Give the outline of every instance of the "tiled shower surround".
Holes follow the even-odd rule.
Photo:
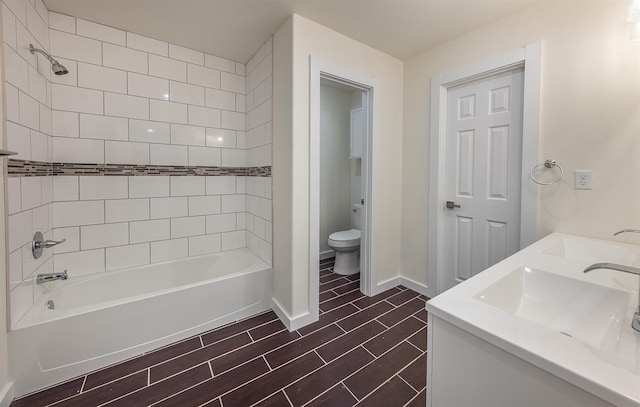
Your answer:
[[[271,39],[267,40],[247,65],[80,19],[47,11],[41,0],[3,0],[3,25],[6,53],[7,148],[19,153],[10,163],[8,187],[11,294],[11,313],[13,325],[41,295],[41,288],[32,282],[37,273],[66,270],[73,276],[159,262],[247,246],[265,261],[271,264]],[[67,241],[35,261],[31,256],[29,244],[35,231],[42,231],[46,238]],[[68,75],[52,76],[48,60],[29,54],[29,42],[45,50],[70,70]],[[18,167],[49,169],[44,176],[27,176]]]

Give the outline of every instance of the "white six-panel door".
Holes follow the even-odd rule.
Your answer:
[[[445,201],[441,204],[446,208],[448,200],[452,209],[445,209],[444,226],[444,279],[442,288],[446,289],[470,277],[518,251],[520,247],[520,226],[522,149],[523,69],[519,68],[448,89],[447,94]]]

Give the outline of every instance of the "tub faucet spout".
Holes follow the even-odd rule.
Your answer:
[[[640,277],[640,268],[622,265],[611,263],[596,263],[586,268],[583,273],[586,273],[598,269],[607,269],[619,271],[639,275]],[[638,306],[636,311],[633,316],[632,323],[632,328],[640,332],[640,286],[639,284],[638,295]]]
[[[61,273],[48,273],[38,274],[37,277],[37,284],[41,284],[47,282],[58,280],[66,280],[68,277],[67,270],[65,270]]]

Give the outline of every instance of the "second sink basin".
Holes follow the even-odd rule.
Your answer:
[[[603,350],[615,348],[622,328],[629,299],[629,292],[610,288],[527,267],[523,267],[515,270],[477,294],[476,299],[514,315],[528,320],[550,329],[575,338],[592,347]]]
[[[594,263],[606,262],[617,263],[627,265],[633,265],[640,262],[640,251],[614,244],[610,244],[599,242],[593,242],[587,239],[581,239],[570,237],[561,237],[542,252],[544,254],[571,259],[584,261]]]

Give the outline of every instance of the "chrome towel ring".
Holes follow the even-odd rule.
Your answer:
[[[563,177],[564,173],[563,168],[559,165],[555,159],[546,159],[543,164],[539,164],[533,167],[530,172],[530,179],[535,183],[540,185],[547,186],[552,185],[560,181]],[[557,167],[560,171],[559,176],[555,179],[551,181],[547,182],[543,182],[538,180],[534,177],[534,172],[539,168],[543,166],[546,168],[553,169],[551,168]]]

